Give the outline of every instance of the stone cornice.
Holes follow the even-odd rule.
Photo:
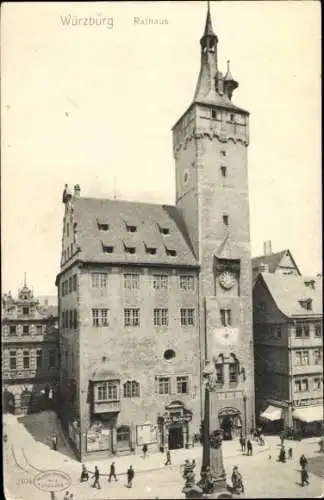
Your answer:
[[[216,131],[200,130],[195,130],[191,134],[186,136],[182,142],[177,145],[174,150],[175,157],[181,149],[186,149],[188,144],[194,139],[201,139],[207,136],[211,141],[215,138],[221,142],[226,143],[231,140],[235,143],[240,143],[248,147],[249,143],[248,138],[244,139],[231,134],[223,134]]]

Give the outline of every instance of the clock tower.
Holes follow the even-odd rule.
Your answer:
[[[232,76],[229,60],[225,74],[220,71],[218,60],[218,37],[212,25],[209,1],[204,32],[200,41],[201,65],[193,101],[173,127],[173,150],[176,168],[176,204],[185,221],[192,247],[200,266],[199,283],[199,328],[202,370],[206,360],[214,363],[218,381],[218,389],[214,401],[216,417],[224,432],[224,438],[233,439],[240,431],[254,426],[254,366],[252,320],[252,277],[250,247],[248,174],[247,150],[249,143],[249,113],[233,103],[233,95],[239,84]]]

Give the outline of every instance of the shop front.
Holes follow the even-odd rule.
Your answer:
[[[268,432],[272,434],[279,434],[283,431],[284,427],[284,418],[285,412],[283,407],[277,406],[273,404],[268,404],[264,410],[260,414],[260,421],[264,432]]]
[[[293,413],[294,428],[297,433],[301,435],[301,437],[313,436],[317,436],[321,435],[324,429],[323,410],[323,405],[309,406],[294,408]]]
[[[159,439],[161,451],[167,448],[171,450],[189,447],[190,436],[189,425],[192,419],[192,412],[188,409],[185,406],[181,401],[174,401],[165,406],[165,411],[158,419]]]

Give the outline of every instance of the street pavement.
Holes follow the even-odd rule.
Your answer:
[[[7,500],[43,500],[51,498],[49,493],[42,492],[34,486],[33,479],[39,471],[53,469],[65,472],[71,477],[72,483],[68,490],[74,494],[74,500],[95,500],[148,498],[185,498],[181,491],[184,484],[180,468],[185,459],[196,459],[198,472],[200,470],[202,453],[201,445],[194,448],[171,451],[172,466],[164,466],[165,455],[160,453],[149,453],[145,459],[140,455],[130,455],[85,462],[91,472],[97,464],[101,474],[101,490],[92,488],[93,479],[87,483],[79,483],[81,464],[75,460],[66,440],[59,434],[58,451],[51,450],[49,439],[53,431],[58,432],[56,419],[44,413],[42,422],[40,416],[28,416],[32,422],[34,417],[37,425],[19,423],[15,416],[5,416],[5,431],[9,437],[4,447],[4,461],[6,496]],[[254,443],[253,456],[242,455],[238,441],[223,441],[223,452],[225,469],[229,481],[233,466],[237,465],[242,474],[245,485],[245,491],[241,498],[322,498],[324,488],[322,475],[324,468],[324,457],[318,453],[318,439],[307,439],[300,441],[286,441],[286,448],[293,447],[293,458],[284,464],[277,462],[280,439],[276,436],[266,436],[266,445],[262,447]],[[310,486],[300,487],[299,457],[303,452],[309,460],[310,470]],[[134,486],[130,489],[125,487],[126,479],[125,472],[131,463],[135,471]],[[108,483],[107,477],[112,459],[116,462],[117,482]],[[56,500],[63,500],[65,491],[56,494]],[[46,422],[50,422],[49,429]]]

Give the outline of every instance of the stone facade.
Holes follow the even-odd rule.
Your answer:
[[[63,196],[64,212],[61,270],[57,278],[61,332],[61,394],[62,420],[80,458],[140,449],[144,443],[155,449],[190,446],[199,431],[203,416],[202,371],[207,359],[213,362],[219,376],[217,394],[211,396],[215,426],[221,424],[226,438],[231,439],[244,428],[254,427],[254,380],[252,330],[252,280],[250,250],[247,156],[249,139],[248,113],[231,103],[232,94],[237,85],[228,71],[224,78],[217,68],[217,54],[214,44],[217,37],[213,34],[208,16],[202,43],[202,66],[194,101],[173,128],[173,144],[176,178],[176,206],[170,207],[80,197],[80,188],[76,185],[73,196],[66,185]],[[209,71],[217,71],[211,81],[218,84],[210,89]]]
[[[4,411],[20,414],[54,407],[53,406],[55,392],[58,381],[59,358],[57,308],[40,306],[38,300],[34,299],[32,291],[26,285],[18,292],[18,298],[14,299],[10,293],[2,295],[2,363],[3,403]]]

